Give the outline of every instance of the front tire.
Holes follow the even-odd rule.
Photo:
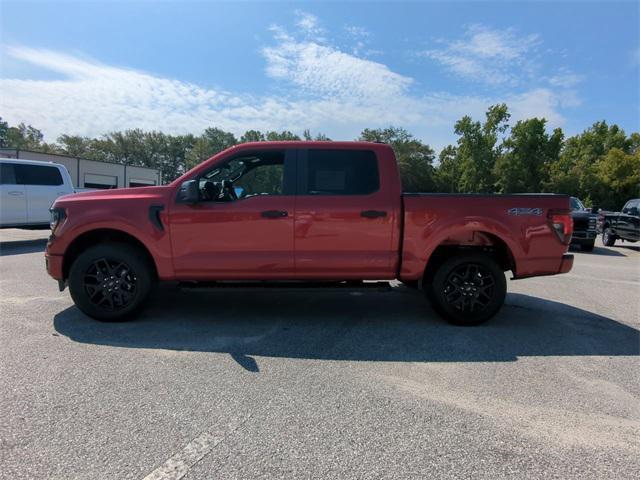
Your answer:
[[[581,251],[589,252],[593,251],[595,241],[590,241],[592,242],[585,243],[581,243],[580,247],[581,249]]]
[[[609,227],[606,227],[603,232],[602,235],[602,240],[604,245],[607,246],[611,246],[615,245],[616,237],[613,233]]]
[[[154,282],[153,270],[146,257],[139,249],[127,244],[106,243],[90,247],[79,255],[71,266],[69,277],[69,288],[72,299],[81,311],[92,318],[103,321],[121,321],[129,318],[140,309],[150,292]]]
[[[435,309],[452,324],[466,326],[478,325],[488,320],[496,314],[504,303],[506,292],[506,281],[504,273],[500,267],[490,256],[475,254],[449,258],[443,263],[436,272],[430,287],[429,296],[433,303]]]

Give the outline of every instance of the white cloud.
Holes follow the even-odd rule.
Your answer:
[[[307,93],[323,96],[329,95],[342,98],[357,98],[378,103],[382,99],[404,95],[413,80],[390,70],[386,65],[345,53],[334,47],[320,44],[312,41],[298,41],[286,34],[281,33],[275,46],[265,47],[262,52],[267,62],[266,73],[276,79],[289,81]]]
[[[346,25],[344,28],[349,35],[354,38],[367,38],[371,36],[371,33],[365,28],[360,26],[350,25]]]
[[[404,126],[437,149],[454,141],[453,123],[467,113],[480,120],[489,105],[505,101],[512,110],[514,120],[535,115],[547,117],[551,126],[561,126],[564,120],[559,111],[570,104],[567,96],[561,97],[547,87],[499,96],[463,96],[440,92],[415,93],[414,79],[391,70],[388,66],[344,52],[336,47],[306,38],[301,40],[278,27],[272,27],[273,45],[263,48],[267,75],[276,82],[278,94],[259,96],[204,87],[188,82],[110,65],[48,50],[19,47],[9,48],[8,53],[12,58],[60,74],[56,80],[0,79],[0,116],[13,124],[21,122],[31,123],[44,131],[48,142],[62,133],[96,136],[110,131],[132,128],[164,131],[168,133],[198,133],[208,126],[216,126],[240,135],[247,129],[301,131],[306,128],[323,132],[335,139],[351,140],[365,127]]]
[[[549,84],[559,87],[568,88],[574,87],[583,81],[584,77],[571,71],[571,70],[567,68],[562,68],[559,72],[552,76],[548,78]]]
[[[530,75],[535,63],[531,60],[532,54],[540,41],[538,36],[534,34],[522,36],[518,36],[514,30],[493,30],[487,27],[479,25],[474,25],[467,28],[462,39],[449,42],[440,41],[443,45],[439,48],[422,51],[419,55],[435,60],[448,69],[451,73],[464,78],[492,85],[505,84],[518,85],[520,77]]]
[[[299,30],[308,36],[314,37],[322,39],[321,35],[324,33],[324,29],[320,25],[318,17],[312,14],[299,10],[297,10],[294,12],[297,18],[295,23]]]

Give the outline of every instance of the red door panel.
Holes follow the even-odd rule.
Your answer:
[[[398,249],[395,245],[394,231],[398,228],[398,215],[400,198],[392,199],[390,186],[384,179],[392,178],[384,161],[371,152],[342,150],[331,151],[330,147],[321,151],[300,150],[298,168],[298,193],[296,197],[295,224],[295,257],[296,277],[303,279],[385,279],[394,277],[397,264]],[[353,162],[353,168],[346,166],[349,162]],[[348,194],[334,194],[341,190]]]
[[[204,202],[193,205],[175,204],[170,214],[170,223],[175,272],[178,279],[207,279],[212,280],[235,279],[279,279],[292,278],[294,274],[293,229],[294,196],[257,196],[231,202]],[[263,216],[263,212],[287,212],[287,216]]]

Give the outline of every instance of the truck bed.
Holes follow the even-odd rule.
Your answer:
[[[553,230],[548,217],[550,211],[569,211],[570,204],[569,196],[554,194],[513,194],[505,195],[406,193],[402,196],[404,212],[402,254],[400,277],[407,279],[418,279],[422,274],[425,264],[437,248],[444,248],[448,245],[467,245],[471,247],[506,247],[512,261],[514,278],[559,273],[563,256],[569,247],[560,241]]]

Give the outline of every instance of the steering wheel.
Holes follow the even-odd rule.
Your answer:
[[[233,182],[230,180],[223,180],[221,184],[221,190],[219,196],[220,199],[229,200],[236,200],[238,199],[237,195],[233,186]]]

